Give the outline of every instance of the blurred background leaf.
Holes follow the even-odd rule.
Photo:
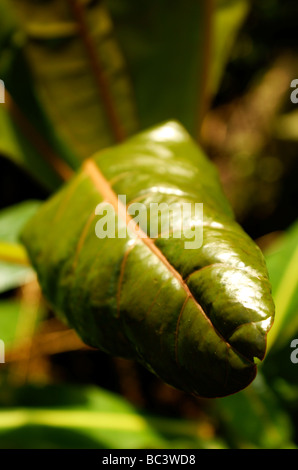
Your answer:
[[[40,103],[31,71],[24,53],[26,42],[26,37],[19,25],[11,2],[0,0],[0,42],[2,46],[0,60],[0,73],[6,89],[5,106],[1,105],[1,118],[0,149],[4,156],[20,164],[49,190],[55,190],[69,173],[68,167],[78,164],[73,154],[58,137],[56,131],[50,122]]]
[[[275,395],[259,372],[257,377],[253,383],[243,391],[237,394],[217,400],[216,407],[219,418],[224,428],[224,432],[230,448],[248,448],[283,449],[296,447],[293,441],[293,429],[290,418],[285,410],[283,409]]]
[[[18,236],[24,224],[31,218],[41,204],[37,201],[27,201],[0,211],[0,293],[11,289],[30,281],[35,278],[35,274],[29,265],[26,254],[23,247],[19,243]]]
[[[36,90],[44,111],[55,129],[76,156],[75,162],[69,162],[72,167],[102,148],[121,140],[135,131],[137,124],[133,99],[133,94],[119,46],[114,38],[113,26],[103,2],[97,1],[76,2],[69,0],[63,2],[56,0],[37,4],[31,0],[14,0],[15,11],[20,21],[20,26],[26,37],[24,53],[29,64]],[[28,108],[24,102],[24,110]]]
[[[233,42],[248,10],[248,2],[244,0],[203,0],[199,2],[192,0],[187,2],[175,1],[148,1],[106,0],[115,25],[115,30],[127,61],[134,87],[141,128],[145,128],[168,119],[178,119],[194,137],[198,137],[200,132],[200,124],[209,104],[217,89]]]
[[[275,321],[269,336],[268,347],[279,348],[291,342],[291,337],[294,331],[298,332],[298,220],[288,230],[284,235],[280,236],[278,240],[267,250],[266,260],[276,308]]]
[[[41,155],[32,141],[25,137],[15,124],[6,107],[2,106],[0,108],[0,149],[2,156],[11,160],[32,174],[34,178],[42,184],[50,191],[56,188],[61,184],[62,180],[53,170],[41,156]]]
[[[275,242],[271,244],[267,252],[266,258],[272,286],[273,294],[276,306],[276,318],[274,326],[269,336],[268,347],[269,351],[262,368],[264,374],[268,383],[270,383],[272,391],[278,398],[283,408],[291,417],[293,423],[295,423],[297,437],[298,402],[297,398],[298,394],[298,384],[297,365],[291,361],[291,354],[293,350],[291,346],[292,340],[298,338],[298,231],[298,224],[297,221],[290,226],[286,233],[282,233]]]
[[[133,449],[196,448],[223,448],[223,443],[219,440],[202,438],[199,424],[194,421],[168,419],[146,414],[142,412],[122,398],[99,388],[84,388],[60,386],[28,387],[17,389],[8,395],[7,390],[0,398],[0,448],[67,448],[94,448],[117,449],[129,448]],[[16,402],[18,407],[12,407]]]
[[[248,10],[248,0],[206,0],[199,2],[192,0],[186,4],[180,1],[170,2],[130,2],[117,0],[77,2],[69,0],[63,4],[57,0],[37,5],[33,0],[1,0],[1,18],[3,53],[0,62],[0,72],[7,88],[6,107],[1,109],[2,137],[0,133],[0,148],[4,155],[22,165],[48,189],[53,190],[77,168],[82,160],[98,150],[123,139],[137,130],[168,119],[177,119],[197,138],[200,134],[200,123],[217,89],[234,40]]]
[[[15,338],[17,325],[20,312],[20,307],[21,309],[20,302],[16,299],[11,299],[7,300],[0,300],[0,336],[2,340],[8,348],[12,347]]]
[[[220,86],[222,78],[224,74],[226,64],[229,59],[234,43],[237,38],[238,33],[250,9],[250,4],[249,0],[215,0],[215,13],[213,19],[212,50],[212,54],[210,76],[210,85],[209,83],[211,97],[215,96]]]

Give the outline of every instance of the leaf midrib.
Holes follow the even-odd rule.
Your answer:
[[[125,137],[124,129],[120,120],[110,91],[110,87],[95,47],[86,22],[85,13],[85,6],[81,5],[77,0],[67,0],[72,14],[78,26],[78,32],[86,52],[92,74],[93,74],[100,98],[104,107],[108,121],[116,142],[121,142]]]
[[[140,239],[165,266],[177,280],[186,293],[187,296],[182,308],[185,306],[189,299],[192,299],[200,312],[212,327],[218,336],[223,340],[227,347],[232,349],[237,355],[243,357],[252,364],[255,365],[250,359],[245,356],[230,344],[217,329],[214,325],[190,290],[180,273],[170,263],[165,256],[155,244],[139,226],[128,213],[124,205],[118,203],[118,197],[103,174],[93,160],[89,159],[84,162],[82,170],[89,178],[92,182],[97,191],[101,194],[103,200],[111,204],[114,209],[116,214],[129,226],[138,239]],[[177,328],[179,326],[181,315],[181,311],[178,318]],[[176,331],[176,339],[178,336],[178,331]]]

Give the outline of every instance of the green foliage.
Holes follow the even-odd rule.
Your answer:
[[[224,445],[219,440],[199,438],[198,425],[192,421],[170,419],[145,414],[130,404],[122,398],[98,388],[92,388],[57,386],[36,387],[31,386],[11,391],[9,397],[5,396],[0,397],[0,448],[103,448],[107,449],[124,448],[142,449],[187,448],[220,448]]]
[[[4,155],[25,167],[31,174],[47,188],[55,190],[72,169],[77,169],[83,159],[102,148],[121,140],[137,130],[170,119],[177,119],[196,137],[199,133],[200,122],[207,108],[207,104],[216,91],[230,48],[247,10],[247,2],[243,0],[218,2],[212,7],[209,0],[184,2],[121,1],[113,0],[80,3],[67,1],[63,5],[59,0],[37,4],[31,0],[2,0],[1,32],[6,52],[0,62],[0,73],[10,94],[6,106],[0,108],[0,149]],[[229,17],[228,27],[222,28],[222,18]]]
[[[24,224],[33,216],[40,204],[36,201],[28,201],[0,211],[0,292],[17,287],[33,279],[35,276],[33,271],[27,264],[26,256],[19,240],[19,235]]]
[[[289,343],[292,334],[298,330],[298,322],[297,318],[298,308],[298,251],[297,243],[298,237],[298,220],[274,245],[270,247],[266,257],[267,264],[270,275],[270,280],[275,301],[276,307],[276,315],[275,324],[271,332],[269,345],[274,344],[274,348],[277,349]]]
[[[122,56],[114,37],[113,27],[107,10],[102,2],[75,2],[54,0],[50,2],[43,2],[38,5],[32,0],[13,0],[21,26],[26,34],[25,52],[31,71],[36,91],[43,109],[52,124],[63,140],[76,156],[76,165],[96,151],[126,137],[136,129],[136,119],[131,90]]]
[[[12,300],[1,300],[0,305],[0,328],[1,340],[5,342],[5,347],[8,348],[12,347],[15,339],[17,326],[19,318],[21,307],[19,300],[14,299]]]
[[[0,74],[5,83],[6,90],[5,105],[0,106],[0,150],[3,155],[11,159],[27,171],[48,190],[55,190],[60,185],[67,170],[66,164],[75,167],[78,163],[73,154],[57,136],[57,131],[50,122],[41,104],[32,75],[31,69],[26,56],[26,37],[16,18],[12,3],[5,0],[1,0],[0,39],[2,46],[0,64]]]
[[[298,383],[297,364],[291,361],[291,353],[295,350],[291,345],[293,339],[298,339],[298,324],[297,320],[298,310],[298,291],[297,287],[298,279],[297,241],[298,233],[298,225],[296,221],[270,248],[266,256],[276,307],[276,323],[272,329],[272,335],[269,336],[269,350],[266,360],[263,365],[263,372],[267,380],[271,385],[272,389],[281,402],[283,407],[288,410],[294,421],[297,419],[297,401]]]
[[[0,154],[22,167],[51,193],[62,188],[34,215],[40,203],[28,201],[0,212],[0,292],[19,287],[35,276],[19,240],[20,230],[33,215],[24,237],[44,292],[60,315],[79,331],[85,341],[114,354],[136,358],[168,382],[185,390],[211,396],[224,394],[244,388],[254,376],[256,358],[263,358],[266,334],[272,323],[272,307],[266,270],[261,252],[236,223],[211,164],[182,128],[171,123],[172,135],[183,139],[160,141],[152,130],[138,134],[142,130],[168,120],[178,120],[196,141],[200,136],[202,120],[220,86],[233,45],[250,7],[265,17],[266,35],[272,21],[280,25],[279,11],[286,13],[288,2],[236,0],[169,1],[145,0],[51,0],[44,2],[29,0],[0,0],[0,77],[6,84],[6,103],[0,105]],[[255,380],[238,394],[199,403],[200,415],[191,421],[177,417],[172,419],[144,412],[114,394],[100,389],[69,386],[12,386],[18,363],[2,365],[0,401],[0,448],[290,448],[295,446],[298,418],[297,395],[298,391],[297,366],[290,361],[290,340],[298,336],[297,308],[297,228],[296,223],[266,255],[276,309],[276,321],[269,335],[268,353]],[[143,202],[183,201],[204,202],[205,234],[202,250],[183,250],[184,240],[159,238],[154,245],[138,242],[121,273],[125,247],[120,240],[100,241],[94,237],[94,216],[81,237],[83,227],[103,197],[94,181],[99,177],[101,182],[110,181],[114,194],[127,194],[128,202],[139,196]],[[0,300],[0,336],[9,352],[16,347],[16,335],[26,311],[22,300],[13,296]],[[251,56],[249,38],[244,36],[243,49],[249,69],[256,64],[263,68],[269,61],[259,36]],[[286,112],[283,119],[275,120],[275,135],[282,142],[295,140],[295,114]],[[236,148],[245,147],[246,138],[239,128]],[[21,350],[20,367],[26,369],[29,359]],[[160,188],[151,199],[147,191],[152,185]],[[96,158],[80,169],[82,162],[93,154]],[[168,195],[169,188],[179,190],[180,197]],[[62,183],[78,171],[77,175],[65,187]],[[176,343],[176,326],[179,320],[179,335]],[[117,284],[122,285],[118,303]],[[223,385],[227,366],[229,380]],[[191,301],[187,301],[185,289],[189,290]],[[209,414],[206,429],[204,413]],[[96,319],[101,306],[100,323]]]
[[[261,252],[232,218],[231,211],[220,187],[215,169],[184,130],[173,121],[135,136],[122,145],[98,153],[67,186],[46,203],[26,227],[22,237],[36,271],[44,293],[57,310],[65,315],[70,325],[77,330],[86,343],[116,355],[136,358],[174,387],[206,397],[223,396],[245,387],[256,376],[254,358],[263,359],[266,345],[266,334],[272,323],[274,311],[266,269]],[[127,206],[137,200],[145,205],[149,216],[151,202],[183,205],[187,203],[193,207],[196,202],[204,203],[204,217],[202,221],[197,214],[188,214],[188,220],[183,220],[183,232],[177,239],[176,232],[181,229],[181,214],[173,221],[169,211],[164,217],[171,235],[164,238],[161,225],[154,242],[149,238],[136,237],[129,233],[124,239],[117,235],[99,240],[96,236],[96,206],[100,203],[109,203],[114,207],[108,214],[107,224],[130,223],[118,207],[117,196],[125,193]],[[199,221],[204,232],[204,244],[194,249],[186,249],[184,245],[194,239],[192,230]],[[151,227],[144,228],[140,222],[140,229],[148,234]],[[49,221],[53,227],[49,232]],[[204,173],[204,180],[198,181]]]
[[[293,429],[291,421],[286,411],[281,405],[274,392],[270,388],[264,379],[260,371],[257,377],[253,383],[247,388],[236,395],[223,398],[217,401],[215,408],[225,429],[225,434],[231,448],[254,448],[277,449],[296,448],[293,439]]]

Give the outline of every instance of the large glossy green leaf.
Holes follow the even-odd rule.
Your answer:
[[[122,398],[110,392],[94,387],[85,388],[58,386],[29,386],[15,390],[11,389],[0,397],[0,448],[63,448],[143,449],[200,448],[223,448],[221,441],[213,438],[200,437],[200,423],[195,421],[165,418],[160,416],[148,416]]]
[[[124,138],[137,128],[132,92],[121,53],[113,34],[113,27],[108,12],[101,1],[55,0],[47,2],[38,2],[31,0],[13,0],[13,4],[20,19],[20,24],[26,36],[25,54],[28,59],[39,98],[48,117],[63,140],[75,153],[80,161],[94,152]]]
[[[266,335],[272,323],[274,309],[264,260],[261,252],[235,221],[220,186],[216,170],[181,126],[175,122],[168,122],[138,135],[117,147],[100,152],[87,162],[77,176],[42,207],[25,228],[22,236],[46,297],[79,333],[85,342],[113,354],[137,359],[171,385],[189,392],[210,397],[226,395],[237,391],[249,384],[257,374],[254,358],[262,359],[265,353]],[[100,202],[109,203],[108,222],[116,219],[131,225],[131,220],[123,206],[117,207],[117,195],[126,195],[128,204],[139,201],[149,208],[151,202],[173,204],[204,203],[203,245],[196,249],[187,249],[185,243],[202,220],[193,214],[184,222],[182,238],[176,238],[178,217],[172,225],[173,232],[166,239],[161,232],[155,239],[142,238],[134,226],[125,238],[97,238],[95,232],[97,221],[95,209]]]

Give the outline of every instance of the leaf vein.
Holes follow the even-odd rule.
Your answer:
[[[205,319],[211,326],[220,339],[225,343],[227,347],[232,349],[236,354],[245,358],[248,362],[252,362],[246,357],[229,344],[222,334],[216,329],[211,320],[207,315],[200,304],[194,296],[178,271],[170,263],[165,256],[149,237],[144,233],[127,212],[126,207],[118,204],[118,199],[110,185],[109,182],[101,172],[99,168],[93,160],[89,159],[84,162],[83,170],[93,183],[95,187],[102,196],[104,200],[112,204],[117,215],[126,221],[127,226],[129,224],[137,239],[140,239],[163,264],[172,274],[177,280],[186,293],[188,297],[192,299],[195,303],[199,312],[203,315]]]

